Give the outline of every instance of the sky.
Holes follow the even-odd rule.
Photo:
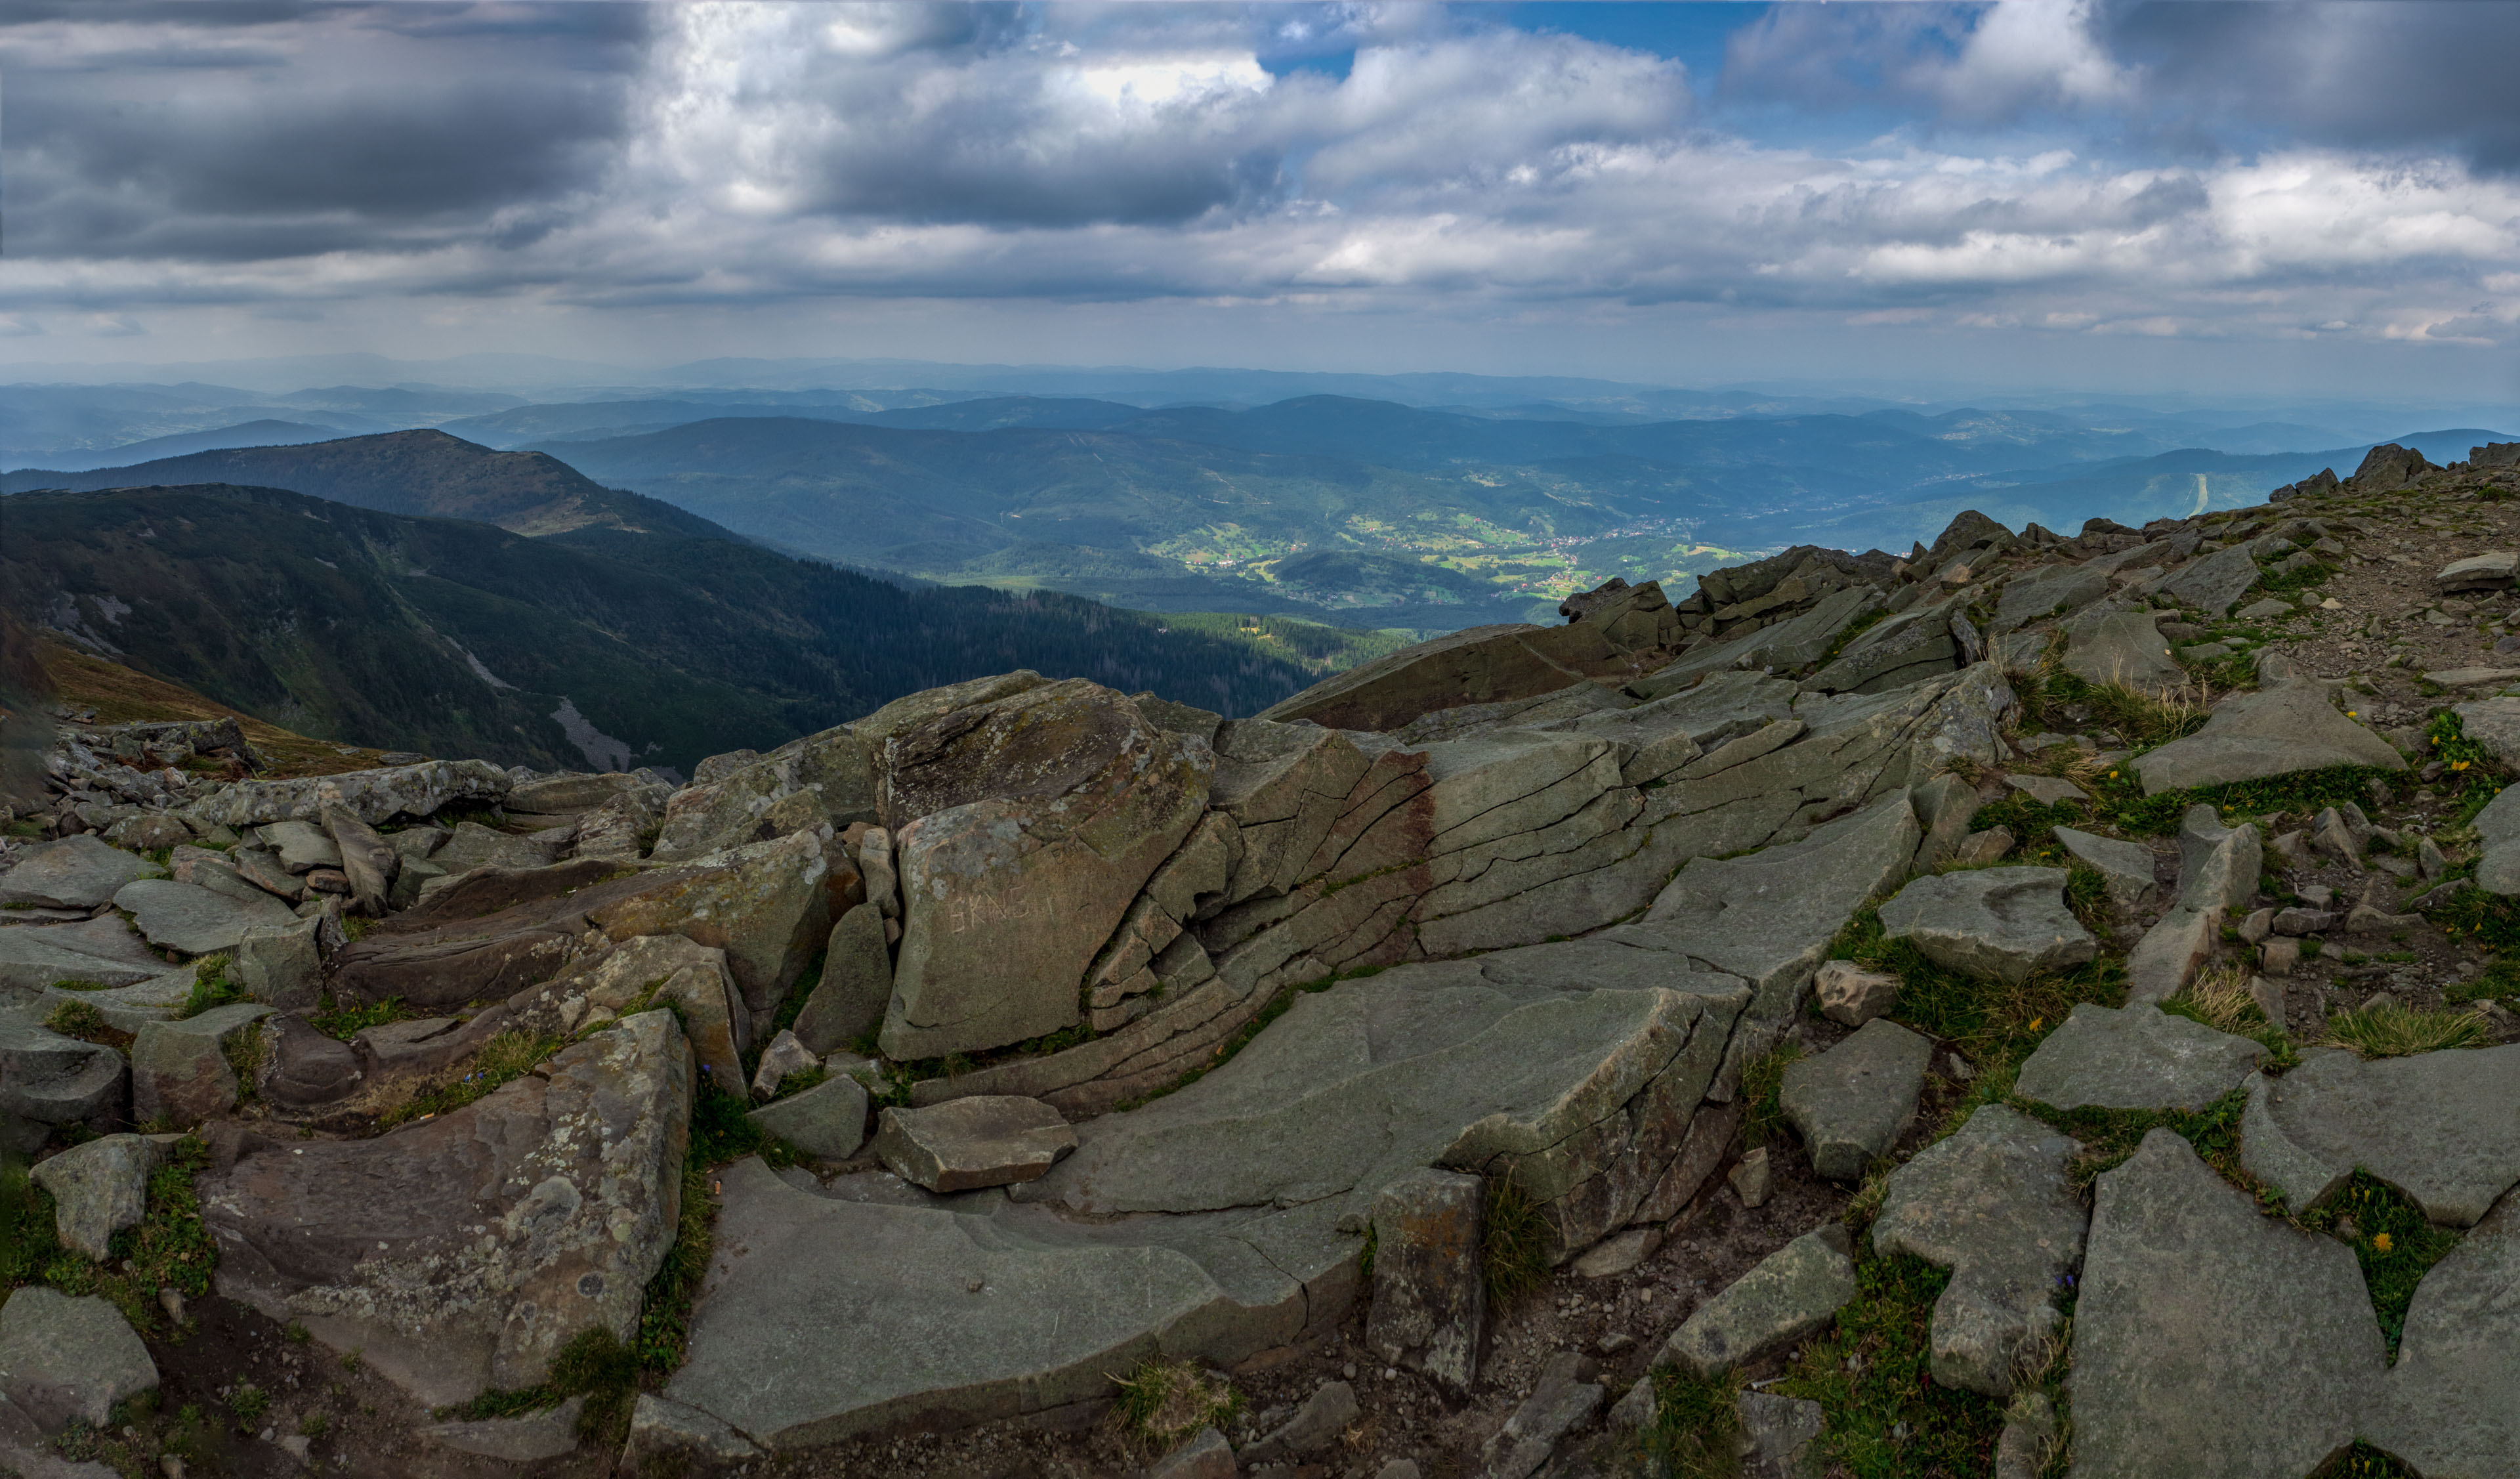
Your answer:
[[[728,355],[1588,375],[1685,386],[1754,382],[2438,396],[2520,404],[2520,3],[2248,4],[2022,0],[1995,5],[352,4],[292,0],[11,0],[0,28],[0,368],[364,350],[408,358],[511,350],[644,365]]]

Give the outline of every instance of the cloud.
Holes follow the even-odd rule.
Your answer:
[[[2354,139],[2340,121],[2216,144],[2205,135],[2264,103],[2275,79],[2236,65],[2209,99],[2207,67],[2179,48],[2228,55],[2275,24],[2257,14],[2033,0],[2002,7],[1780,7],[1735,36],[1712,113],[1672,59],[1428,7],[455,6],[59,9],[0,26],[0,64],[30,66],[6,96],[13,238],[0,308],[118,315],[158,305],[232,306],[263,320],[348,323],[325,304],[427,300],[438,323],[740,308],[839,298],[1251,304],[1435,318],[1603,315],[1677,303],[1814,316],[1829,325],[2009,334],[2490,342],[2520,324],[2520,183],[2443,134]],[[2322,57],[2366,19],[2314,10],[2287,44]],[[1881,112],[1896,125],[1833,141],[1817,125],[1834,107]],[[1752,113],[1784,100],[1796,126],[1767,129]]]

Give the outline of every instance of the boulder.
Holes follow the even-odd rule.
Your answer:
[[[1885,1019],[1875,1019],[1824,1053],[1795,1061],[1784,1072],[1779,1104],[1804,1139],[1815,1173],[1833,1180],[1859,1180],[1873,1161],[1885,1155],[1912,1119],[1933,1046],[1932,1040]]]
[[[2094,1479],[2299,1479],[2350,1444],[2384,1366],[2382,1337],[2355,1254],[2344,1244],[2263,1216],[2251,1198],[2222,1181],[2176,1132],[2156,1127],[2132,1159],[2098,1179],[2074,1323],[2068,1384],[2077,1474]]]
[[[2344,1186],[2358,1167],[2408,1195],[2434,1224],[2463,1227],[2477,1223],[2520,1179],[2520,1140],[2511,1131],[2520,1121],[2520,1043],[2486,1048],[2446,1050],[2367,1062],[2342,1050],[2318,1052],[2281,1078],[2252,1077],[2243,1124],[2242,1166],[2283,1195],[2296,1213],[2309,1212]]]
[[[2173,660],[2168,644],[2157,629],[2155,613],[2148,611],[2091,612],[2065,624],[2068,643],[2063,663],[2066,670],[2092,684],[2117,683],[2143,692],[2158,693],[2183,686],[2188,680],[2187,672]]]
[[[675,1235],[692,1090],[689,1047],[669,1012],[648,1011],[594,1035],[474,1103],[371,1139],[273,1143],[248,1135],[231,1170],[199,1182],[203,1219],[219,1247],[217,1290],[278,1320],[297,1320],[333,1350],[360,1352],[365,1363],[431,1406],[462,1402],[489,1387],[521,1388],[543,1380],[553,1354],[582,1331],[601,1326],[627,1340],[637,1324],[644,1290]]]
[[[2108,594],[2107,573],[2080,563],[2060,563],[2018,574],[2004,585],[1990,632],[2009,631],[2031,622],[2071,613]]]
[[[501,832],[468,819],[457,824],[449,840],[430,855],[428,861],[451,874],[485,867],[519,869],[541,867],[554,861],[552,847],[529,837]]]
[[[266,896],[251,900],[214,893],[199,886],[160,879],[143,879],[123,886],[113,897],[114,905],[133,914],[136,929],[153,944],[192,954],[233,949],[247,929],[284,928],[297,917],[284,902]]]
[[[1330,1381],[1317,1388],[1288,1421],[1255,1441],[1238,1456],[1253,1464],[1315,1455],[1334,1445],[1361,1411],[1352,1387],[1345,1381]]]
[[[1954,621],[1966,622],[1960,597],[1914,606],[1873,625],[1848,642],[1843,651],[1809,679],[1806,688],[1822,693],[1879,693],[1957,669],[1964,656]]]
[[[213,1008],[195,1017],[174,1021],[152,1021],[142,1026],[130,1046],[132,1116],[143,1123],[161,1121],[188,1127],[225,1114],[238,1103],[240,1085],[226,1053],[229,1041],[274,1009],[258,1003],[237,1003]]]
[[[640,786],[619,792],[578,817],[572,857],[599,857],[632,861],[642,856],[652,835],[659,829],[670,793],[663,786]]]
[[[2510,1475],[2520,1449],[2520,1314],[2510,1293],[2520,1286],[2520,1198],[2507,1197],[2424,1275],[2407,1312],[2398,1357],[2365,1411],[2362,1431],[2370,1441],[2425,1475]]]
[[[547,983],[510,996],[505,1006],[518,1028],[553,1035],[571,1035],[608,1026],[615,1020],[671,1003],[700,1071],[721,1091],[742,1097],[746,1088],[741,1059],[750,1042],[749,1026],[725,951],[675,934],[637,936],[580,959]]]
[[[748,1010],[756,1016],[775,1010],[827,937],[831,906],[824,885],[830,868],[821,843],[812,833],[799,833],[711,855],[681,868],[656,870],[622,882],[638,885],[617,898],[585,909],[586,917],[612,939],[671,933],[725,952],[726,964]]]
[[[1756,1391],[1743,1391],[1735,1400],[1740,1430],[1735,1448],[1741,1462],[1740,1479],[1820,1479],[1823,1471],[1823,1449],[1820,1441],[1825,1425],[1824,1410],[1820,1402]]]
[[[1591,1372],[1591,1362],[1575,1353],[1558,1352],[1544,1363],[1534,1389],[1481,1448],[1482,1472],[1486,1479],[1525,1479],[1539,1470],[1566,1435],[1590,1421],[1599,1410],[1605,1394],[1599,1383],[1585,1379]]]
[[[322,985],[322,963],[317,939],[323,920],[320,916],[300,919],[285,926],[248,928],[240,934],[231,961],[230,977],[252,1000],[280,1008],[309,1008],[318,1005]]]
[[[342,860],[340,851],[328,829],[311,821],[293,819],[274,822],[256,829],[256,834],[284,870],[292,875],[301,875],[320,867],[338,867]],[[473,824],[478,831],[488,831]]]
[[[109,1258],[112,1234],[140,1224],[145,1218],[148,1180],[161,1160],[161,1146],[154,1137],[119,1132],[75,1145],[35,1165],[30,1174],[33,1181],[55,1197],[57,1236],[64,1245],[100,1264]]]
[[[1075,1132],[1057,1110],[1037,1100],[1015,1096],[971,1096],[925,1108],[883,1110],[875,1139],[874,1152],[893,1174],[931,1191],[950,1192],[1034,1180],[1078,1144]]]
[[[2015,1092],[2063,1110],[2091,1106],[2111,1109],[2201,1109],[2241,1084],[2268,1053],[2262,1044],[2143,1004],[2112,1009],[2088,1002],[2075,1005],[2066,1022],[2051,1031],[2020,1068]]]
[[[2112,903],[2124,911],[2139,907],[2156,891],[2155,857],[2150,850],[2140,844],[2104,837],[2059,825],[2052,833],[2071,855],[2101,872]]]
[[[2511,587],[2516,573],[2520,573],[2520,554],[2509,551],[2492,551],[2455,561],[2443,568],[2433,578],[2434,590],[2443,593],[2505,589]]]
[[[93,908],[109,901],[124,887],[137,880],[164,877],[164,870],[145,858],[110,846],[92,835],[82,834],[23,849],[15,865],[0,875],[0,903],[51,908]]]
[[[1814,998],[1823,1017],[1850,1027],[1860,1027],[1895,1008],[1901,985],[1900,977],[1886,973],[1867,971],[1852,961],[1833,960],[1822,963],[1814,977]]]
[[[2158,589],[2183,606],[2197,608],[2211,618],[2222,618],[2259,578],[2261,573],[2248,544],[2234,544],[2193,561],[2176,571],[2160,582]]]
[[[1916,878],[1880,908],[1880,919],[1888,938],[1910,940],[1929,960],[1967,974],[2018,985],[2035,973],[2085,963],[2097,956],[2097,942],[2074,917],[2063,901],[2064,869],[2002,866]]]
[[[1081,1019],[1080,984],[1143,885],[1199,822],[1216,753],[1193,738],[1154,728],[1123,694],[1073,679],[947,716],[887,742],[886,816],[906,822],[894,830],[903,902],[903,932],[880,1040],[887,1057],[912,1060],[1009,1044],[1067,1027]]]
[[[2520,764],[2520,698],[2499,697],[2452,705],[2452,712],[2460,718],[2463,736],[2483,746],[2506,766]],[[0,889],[6,889],[5,880],[0,880]]]
[[[795,1020],[793,1031],[809,1050],[819,1054],[831,1053],[877,1030],[881,1024],[892,991],[891,959],[885,941],[883,914],[878,904],[872,901],[848,909],[831,929],[821,977]]]
[[[759,1128],[807,1155],[826,1161],[843,1161],[854,1155],[866,1139],[869,1095],[864,1086],[851,1077],[836,1076],[786,1099],[776,1100],[749,1112],[747,1118]]]
[[[2391,491],[2407,486],[2423,473],[2441,471],[2426,460],[2420,452],[2395,443],[2385,443],[2372,446],[2354,475],[2344,483],[2348,490],[2358,492]]]
[[[1468,1393],[1475,1378],[1486,1309],[1483,1249],[1485,1185],[1477,1177],[1429,1169],[1401,1178],[1377,1194],[1372,1215],[1375,1236],[1374,1286],[1365,1339],[1383,1363],[1406,1364],[1459,1395]]]
[[[2201,730],[2154,749],[2136,761],[2146,794],[2242,781],[2340,764],[2366,765],[2404,771],[2406,763],[2393,746],[2337,710],[2321,681],[2285,672],[2258,691],[2229,694],[2219,702]]]
[[[374,917],[382,917],[387,910],[387,899],[400,862],[400,855],[369,825],[345,807],[328,804],[322,813],[324,824],[336,844],[359,912]]]
[[[2073,1140],[2001,1104],[1980,1105],[1958,1132],[1920,1152],[1890,1175],[1870,1235],[1876,1254],[1908,1253],[1954,1271],[1952,1279],[1936,1302],[1931,1326],[1931,1371],[1936,1383],[2002,1398],[2012,1395],[2023,1357],[2064,1326],[2058,1304],[2082,1256],[2088,1219],[2068,1168],[2079,1147]]]
[[[157,1389],[159,1376],[144,1344],[115,1307],[101,1296],[71,1298],[45,1286],[28,1284],[13,1290],[0,1308],[0,1396],[47,1433],[59,1433],[76,1420],[92,1428],[105,1426],[118,1403]]]
[[[190,843],[194,834],[179,820],[165,812],[146,812],[116,822],[106,830],[105,839],[109,844],[138,853],[171,848]]]
[[[1841,1224],[1831,1223],[1794,1239],[1700,1306],[1672,1335],[1654,1359],[1654,1364],[1678,1366],[1702,1379],[1789,1350],[1827,1325],[1858,1293],[1851,1235]]]
[[[99,1124],[120,1118],[126,1103],[124,1062],[112,1048],[68,1038],[36,1026],[0,1016],[0,1115],[43,1125]]]
[[[418,817],[430,815],[448,803],[463,801],[498,802],[504,798],[512,784],[506,771],[487,761],[472,760],[457,762],[441,761],[302,779],[237,782],[195,805],[192,812],[206,822],[238,828],[291,819],[318,819],[326,803],[339,804],[372,826],[399,813]]]

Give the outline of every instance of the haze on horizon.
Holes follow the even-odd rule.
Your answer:
[[[1876,390],[2021,388],[2520,406],[2520,108],[2508,87],[2520,4],[2475,4],[1530,5],[163,4],[149,0],[22,0],[0,19],[7,247],[0,268],[0,380],[94,378],[82,369],[363,351],[411,360],[502,351],[640,367],[730,355],[1578,375],[1687,386],[1786,381]]]

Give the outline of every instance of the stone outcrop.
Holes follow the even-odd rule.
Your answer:
[[[236,1145],[232,1169],[201,1180],[202,1216],[219,1246],[218,1290],[279,1320],[299,1322],[333,1350],[350,1352],[432,1406],[462,1402],[489,1387],[516,1388],[540,1382],[554,1353],[580,1331],[600,1326],[627,1339],[637,1322],[643,1290],[674,1236],[692,1088],[691,1050],[669,1012],[650,1011],[596,1034],[476,1103],[370,1140],[267,1141],[248,1132]]]
[[[902,880],[903,933],[880,1040],[888,1055],[915,1059],[996,1046],[1057,1031],[1079,1021],[1084,977],[1145,883],[1200,821],[1215,753],[1192,738],[1155,728],[1130,701],[1089,682],[1055,683],[943,716],[887,740],[881,803]]]
[[[287,820],[319,821],[327,805],[339,805],[371,827],[398,814],[426,818],[452,802],[500,802],[512,784],[507,772],[485,761],[433,762],[296,780],[242,781],[192,807],[193,813],[208,823],[238,828]]]

